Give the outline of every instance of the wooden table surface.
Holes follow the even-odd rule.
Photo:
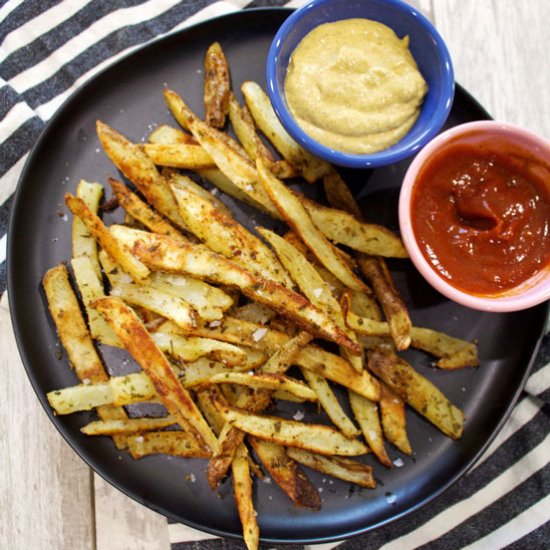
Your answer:
[[[4,549],[88,549],[103,550],[132,549],[165,550],[170,546],[166,519],[129,499],[96,476],[70,448],[51,424],[35,396],[19,360],[9,319],[7,297],[4,293],[0,307],[0,415],[2,421],[0,429],[0,547]],[[546,0],[421,0],[413,3],[432,19],[446,41],[454,62],[456,78],[496,119],[520,124],[550,138],[550,75],[547,46],[550,40],[550,2]]]

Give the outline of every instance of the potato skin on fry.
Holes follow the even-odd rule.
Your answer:
[[[394,391],[419,413],[425,417],[445,434],[455,440],[460,438],[463,432],[464,418],[463,412],[454,405],[426,378],[421,375],[408,363],[394,353],[390,348],[378,348],[369,352],[368,357],[368,367]]]
[[[252,436],[248,436],[248,440],[263,464],[269,473],[285,493],[293,502],[296,506],[317,511],[321,510],[321,501],[319,493],[295,461],[289,457],[284,447],[271,442],[262,440]]]
[[[207,50],[205,58],[204,99],[205,111],[205,119],[207,124],[220,129],[224,127],[229,108],[229,100],[231,88],[229,66],[226,58],[221,46],[218,42],[214,42]]]

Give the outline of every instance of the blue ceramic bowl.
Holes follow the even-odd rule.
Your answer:
[[[454,96],[454,74],[449,53],[445,44],[431,22],[414,8],[399,0],[313,0],[290,15],[277,32],[269,52],[267,62],[267,79],[268,93],[275,112],[288,133],[308,151],[336,165],[358,168],[368,168],[392,164],[413,155],[438,133],[448,116]],[[362,155],[342,152],[320,144],[301,129],[291,114],[285,99],[284,84],[290,58],[294,50],[305,35],[321,24],[351,18],[365,18],[381,22],[394,30],[399,37],[408,35],[410,39],[410,49],[429,88],[418,119],[407,135],[396,144],[380,152]]]

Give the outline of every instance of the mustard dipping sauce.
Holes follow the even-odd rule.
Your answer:
[[[305,36],[292,54],[285,79],[285,92],[289,109],[300,127],[315,140],[324,145],[340,151],[357,154],[368,154],[383,150],[398,142],[412,128],[419,114],[427,86],[408,47],[408,35],[400,40],[392,29],[381,23],[366,19],[357,18],[322,24]]]

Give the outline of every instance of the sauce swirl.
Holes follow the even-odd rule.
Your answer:
[[[479,143],[451,142],[428,161],[419,174],[413,192],[411,206],[412,228],[424,256],[438,274],[454,287],[472,294],[489,296],[505,293],[523,283],[550,264],[550,167],[543,164],[528,151],[520,149],[499,138]]]

